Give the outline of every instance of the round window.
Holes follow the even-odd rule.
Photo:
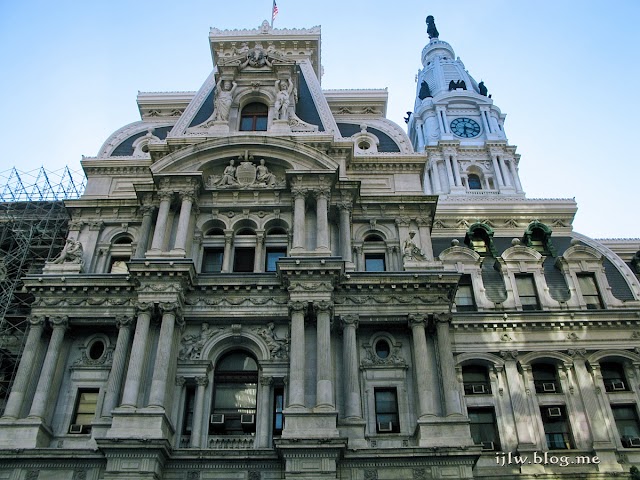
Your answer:
[[[103,340],[96,340],[88,347],[88,355],[91,360],[99,360],[103,355],[105,351],[106,346]]]
[[[367,150],[370,148],[370,144],[366,141],[361,141],[358,145],[359,149],[363,150]]]
[[[375,350],[376,354],[379,358],[384,359],[388,358],[390,354],[390,347],[389,343],[385,340],[378,340],[375,345]]]

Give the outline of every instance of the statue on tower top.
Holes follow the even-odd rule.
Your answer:
[[[434,18],[432,15],[428,15],[426,19],[427,27],[427,31],[429,38],[430,39],[439,37],[439,33],[436,27]]]

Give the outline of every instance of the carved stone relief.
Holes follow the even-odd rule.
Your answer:
[[[264,339],[269,349],[272,359],[281,359],[285,360],[288,359],[289,349],[289,336],[282,338],[277,335],[275,331],[275,324],[271,322],[265,327],[256,327],[254,330],[258,335]]]
[[[201,327],[201,332],[198,334],[187,334],[182,337],[181,342],[181,348],[178,354],[178,358],[181,360],[194,360],[201,359],[202,349],[208,340],[216,334],[222,332],[225,328],[211,328],[208,323],[203,323]]]

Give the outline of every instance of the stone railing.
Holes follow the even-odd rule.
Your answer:
[[[254,437],[252,436],[239,435],[235,436],[231,435],[226,435],[224,436],[209,436],[207,446],[211,449],[252,449],[254,444]]]

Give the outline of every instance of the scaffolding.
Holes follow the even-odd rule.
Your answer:
[[[4,411],[5,403],[13,381],[24,345],[29,324],[28,319],[33,298],[24,288],[22,280],[25,275],[41,272],[45,262],[57,256],[64,246],[68,230],[69,217],[64,205],[64,200],[79,198],[85,187],[85,178],[81,172],[73,172],[67,167],[57,171],[48,171],[43,168],[29,172],[22,172],[15,168],[0,173],[0,377],[0,414]]]

